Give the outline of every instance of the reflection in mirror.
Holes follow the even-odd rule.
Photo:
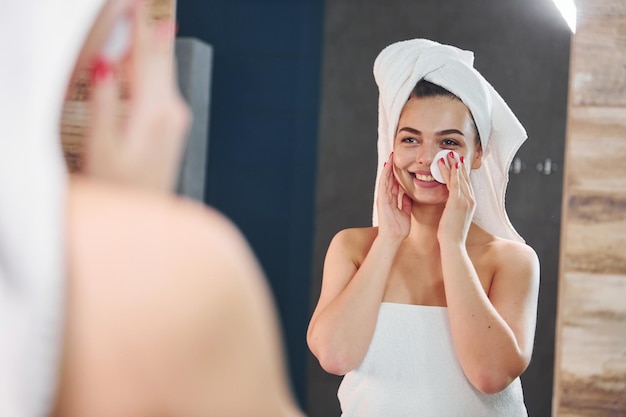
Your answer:
[[[516,155],[512,168],[506,197],[507,211],[513,225],[540,257],[541,279],[534,351],[530,366],[521,377],[528,415],[550,415],[552,399],[554,342],[564,141],[569,59],[570,30],[551,1],[503,2],[495,0],[477,3],[454,0],[443,3],[420,4],[410,1],[385,2],[379,1],[354,2],[336,1],[326,3],[323,79],[320,121],[314,277],[312,304],[316,303],[320,292],[323,261],[331,238],[340,230],[351,227],[365,227],[371,225],[371,210],[376,171],[376,152],[378,95],[371,70],[376,55],[385,46],[399,40],[423,37],[474,51],[476,67],[504,98],[526,129],[529,138]],[[315,358],[311,357],[309,371],[308,411],[311,416],[338,415],[337,389],[341,379],[323,371]]]

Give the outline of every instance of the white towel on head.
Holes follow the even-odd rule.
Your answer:
[[[510,240],[523,241],[510,222],[505,209],[505,197],[509,166],[515,154],[527,136],[525,130],[503,99],[473,66],[474,56],[472,52],[424,39],[413,39],[392,44],[381,51],[374,64],[374,76],[379,89],[378,164],[374,201],[373,224],[377,224],[376,200],[379,179],[383,166],[393,149],[393,143],[400,114],[417,82],[423,79],[446,89],[461,99],[471,112],[479,133],[483,150],[482,167],[471,172],[471,180],[476,200],[474,222],[493,235]]]

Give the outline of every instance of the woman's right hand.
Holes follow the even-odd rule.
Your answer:
[[[111,63],[97,56],[92,69],[90,133],[86,139],[85,154],[85,174],[91,177],[160,192],[172,191],[177,181],[185,138],[190,120],[189,109],[181,97],[176,83],[171,44],[174,34],[174,25],[171,21],[155,25],[149,20],[146,2],[136,1],[130,13],[133,29],[130,51],[117,63]],[[122,102],[119,94],[121,87],[119,79],[113,76],[114,69],[122,70],[127,77],[128,99]]]
[[[410,229],[412,200],[404,193],[402,193],[401,204],[399,208],[399,203],[400,185],[395,177],[393,170],[393,151],[384,166],[379,181],[377,202],[378,218],[378,237],[387,238],[399,243],[408,236]]]

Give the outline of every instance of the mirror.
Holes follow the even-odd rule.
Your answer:
[[[376,161],[377,92],[372,73],[373,60],[383,47],[398,40],[423,37],[475,51],[476,66],[506,100],[527,129],[530,138],[519,152],[511,174],[507,198],[508,213],[514,225],[541,257],[542,278],[535,352],[530,369],[522,376],[529,415],[549,415],[551,404],[563,156],[569,60],[570,31],[550,0],[506,1],[501,0],[428,2],[372,0],[357,2],[347,0],[292,2],[222,2],[206,0],[180,0],[176,6],[180,37],[196,37],[212,46],[214,53],[212,80],[206,202],[221,210],[241,228],[258,256],[272,286],[282,321],[291,376],[298,398],[310,417],[339,415],[336,391],[340,379],[324,373],[309,353],[305,343],[306,327],[319,292],[323,259],[331,237],[342,228],[370,225]],[[69,122],[65,134],[72,135],[81,124]]]
[[[529,138],[517,154],[511,170],[507,194],[507,212],[516,229],[537,252],[541,263],[541,286],[534,354],[530,367],[521,377],[529,415],[550,415],[552,399],[554,340],[559,253],[559,241],[570,44],[571,33],[551,0],[466,2],[461,0],[450,0],[445,2],[390,2],[376,1],[360,2],[340,1],[326,2],[322,97],[320,119],[318,184],[313,302],[318,298],[324,256],[330,240],[337,231],[349,227],[361,227],[371,224],[371,210],[376,164],[377,114],[377,90],[372,74],[373,61],[383,47],[398,40],[423,37],[474,51],[476,67],[504,98],[526,128]],[[336,393],[340,378],[325,373],[311,356],[309,372],[308,411],[312,417],[339,415]]]

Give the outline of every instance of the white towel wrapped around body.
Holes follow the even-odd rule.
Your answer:
[[[527,413],[523,400],[521,383],[518,377],[503,391],[496,394],[484,394],[474,388],[465,376],[455,353],[448,316],[447,308],[382,302],[374,335],[364,359],[358,368],[350,372],[344,377],[338,392],[343,417],[526,417]]]

